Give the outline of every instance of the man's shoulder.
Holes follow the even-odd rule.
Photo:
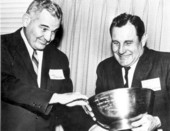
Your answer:
[[[48,45],[47,45],[44,51],[45,53],[50,54],[51,54],[51,56],[55,58],[56,56],[57,60],[59,58],[64,59],[68,59],[66,55],[63,51],[59,50],[57,46],[51,43]]]
[[[2,34],[1,37],[4,38],[10,37],[14,35],[18,35],[20,33],[21,29],[21,28],[17,29],[16,31],[9,33]]]
[[[153,63],[158,66],[170,65],[170,53],[168,52],[159,51],[151,49],[145,49],[145,53],[144,54],[141,58],[140,61],[144,62],[145,63]]]
[[[170,52],[157,51],[152,49],[148,49],[147,53],[148,51],[147,55],[148,53],[150,57],[158,60],[164,60],[168,59],[170,62]]]
[[[4,45],[12,44],[16,41],[19,41],[17,40],[21,38],[20,31],[22,29],[18,29],[17,31],[10,33],[6,34],[2,34],[0,37],[1,37],[1,44],[6,44]]]
[[[102,64],[115,63],[116,62],[116,58],[115,60],[114,56],[110,56],[112,57],[109,57],[100,62]]]
[[[108,68],[113,67],[117,65],[118,65],[118,63],[114,57],[114,56],[107,58],[100,62],[98,65],[99,68]]]
[[[2,45],[5,41],[6,42],[10,41],[13,35],[13,33],[9,33],[11,34],[3,34],[1,35],[1,39]]]

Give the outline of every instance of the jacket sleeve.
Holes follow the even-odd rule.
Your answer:
[[[47,90],[40,89],[31,85],[31,82],[30,85],[29,85],[25,83],[20,79],[16,77],[14,71],[14,67],[13,69],[14,63],[13,58],[8,50],[7,45],[8,44],[6,39],[4,38],[2,38],[1,45],[1,55],[2,53],[1,62],[1,79],[2,101],[6,102],[7,103],[16,105],[27,109],[31,111],[34,111],[42,113],[47,114],[49,113],[52,107],[48,105],[49,100],[50,100],[53,93]]]
[[[165,82],[166,80],[165,84],[166,88],[166,93],[168,94],[164,95],[168,97],[165,97],[166,99],[167,110],[165,111],[167,111],[166,114],[166,119],[165,116],[159,116],[161,121],[161,128],[163,128],[163,130],[169,130],[170,122],[170,53],[167,53],[166,57],[164,58],[166,58],[163,66],[166,71],[167,72],[163,74],[166,74],[166,78]],[[165,66],[166,65],[168,66]]]
[[[106,84],[104,76],[105,75],[104,72],[103,68],[104,68],[102,63],[100,63],[97,68],[97,69],[96,73],[97,71],[97,76],[96,85],[95,94],[98,94],[102,92],[108,90],[104,88],[106,88]]]

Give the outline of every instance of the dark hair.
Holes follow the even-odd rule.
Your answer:
[[[57,18],[62,20],[62,11],[58,4],[57,4],[51,0],[34,0],[30,5],[27,10],[26,13],[30,14],[35,13],[39,13],[44,9],[45,9],[50,12],[51,15],[57,17]]]
[[[110,33],[112,36],[112,31],[114,27],[120,27],[124,26],[127,22],[130,22],[135,27],[136,31],[139,41],[141,41],[141,39],[145,31],[144,23],[143,22],[140,18],[140,17],[133,15],[124,13],[122,14],[121,14],[113,19],[113,20],[110,27]]]

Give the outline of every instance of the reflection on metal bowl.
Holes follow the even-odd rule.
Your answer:
[[[131,120],[138,115],[143,113],[147,113],[152,114],[152,110],[154,101],[154,91],[150,90],[151,89],[137,88],[120,88],[118,89],[117,89],[106,91],[96,95],[89,98],[89,103],[97,119],[97,123],[101,126],[111,131],[120,130],[131,129]]]

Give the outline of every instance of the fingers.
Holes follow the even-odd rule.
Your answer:
[[[87,101],[88,97],[78,92],[73,92],[75,93],[66,93],[63,99],[64,100],[63,104],[65,104],[65,105],[70,107],[74,106],[78,106],[87,105],[88,103],[88,99]]]
[[[92,109],[90,105],[89,106],[89,102],[87,105],[83,106],[88,112],[92,112]]]
[[[142,118],[143,116],[143,114],[141,114],[137,116],[129,119],[131,122],[136,121]]]
[[[88,104],[86,99],[76,99],[70,102],[66,103],[66,106],[72,107],[75,106],[83,106]]]
[[[75,93],[71,93],[72,97],[72,100],[80,99],[84,100],[82,99],[86,100],[89,98],[87,96],[82,94],[78,92],[73,92]]]
[[[139,127],[145,123],[146,123],[146,120],[144,114],[142,114],[134,118],[136,119],[134,123],[133,121],[132,124],[131,123],[132,127],[136,128]],[[138,118],[140,119],[137,119]]]
[[[90,106],[88,103],[87,105],[83,106],[82,106],[86,114],[90,115],[95,122],[96,120],[96,119],[91,107]]]
[[[96,125],[94,125],[88,130],[91,131],[109,131],[105,129],[95,124]]]
[[[95,120],[96,122],[96,118],[93,112],[92,111],[87,114],[90,115],[94,122]]]
[[[69,107],[78,106],[82,106],[83,110],[84,108],[85,113],[91,116],[94,121],[96,121],[96,119],[93,112],[92,113],[92,108],[90,106],[88,102],[88,100],[87,96],[83,95],[78,92],[73,92],[75,93],[69,93],[69,99],[68,100],[70,101],[66,101],[68,102],[64,104]]]
[[[86,114],[89,114],[89,112],[92,112],[92,109],[89,104],[86,105],[81,107],[84,109],[84,110]]]
[[[84,105],[87,105],[88,103],[88,97],[78,92],[73,92],[75,93],[64,93],[62,94],[54,93],[51,98],[49,102],[49,104],[53,104],[58,103],[68,106]]]
[[[150,131],[154,130],[159,127],[161,126],[159,125],[161,125],[158,117],[155,117],[151,115],[147,114],[143,114],[141,119],[138,120],[134,122],[131,123],[133,124],[131,124],[133,128],[132,131]]]

